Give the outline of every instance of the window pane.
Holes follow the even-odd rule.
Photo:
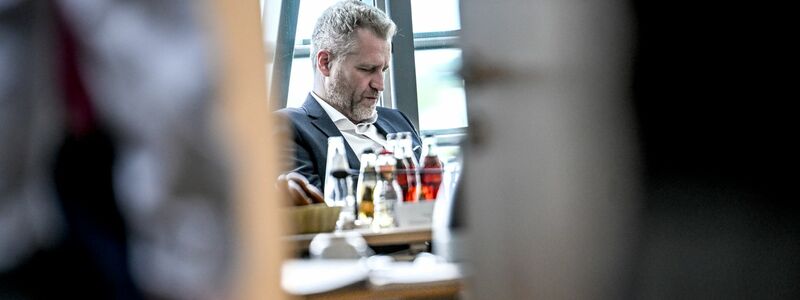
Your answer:
[[[287,103],[287,107],[300,107],[313,87],[313,72],[309,57],[293,58],[289,82],[289,87]],[[305,0],[300,2],[295,40],[295,45],[309,45],[310,41],[317,18],[321,15],[324,10],[339,0]]]
[[[420,130],[428,130],[467,127],[466,105],[463,81],[456,72],[460,68],[461,56],[461,49],[448,48],[446,49],[420,50],[415,51],[416,74],[420,125]]]
[[[302,105],[313,86],[313,71],[311,66],[311,62],[309,58],[295,58],[292,62],[291,75],[287,103],[287,107],[299,107]]]
[[[411,0],[413,33],[426,32],[449,31],[460,29],[459,9],[459,0],[438,0],[434,1],[424,0]]]
[[[321,15],[323,11],[339,0],[316,0],[310,1],[306,0],[304,1],[300,1],[299,13],[296,31],[296,39],[295,44],[302,44],[304,39],[310,41],[317,18]]]

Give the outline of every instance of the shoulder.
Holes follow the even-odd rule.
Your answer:
[[[383,107],[377,107],[377,110],[379,117],[388,118],[400,118],[407,119],[407,118],[404,113],[396,109],[389,108]]]
[[[290,132],[293,136],[297,137],[299,132],[303,130],[303,124],[307,123],[310,121],[308,116],[305,111],[301,108],[284,108],[273,112],[273,116],[278,120],[274,123],[276,126],[276,131],[281,132]]]
[[[390,108],[381,107],[377,107],[378,117],[386,120],[392,123],[407,123],[413,127],[413,125],[409,118],[405,114],[399,110]]]
[[[307,115],[306,111],[302,108],[298,108],[292,107],[290,108],[286,107],[288,108],[283,108],[274,112],[274,114],[287,118],[291,119],[295,119],[303,117],[307,117]]]
[[[302,108],[285,108],[278,110],[273,113],[279,120],[283,120],[284,122],[292,125],[295,127],[303,127],[303,123],[304,124],[311,122],[311,118],[308,114],[305,109],[301,107]]]

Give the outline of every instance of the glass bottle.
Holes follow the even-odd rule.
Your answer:
[[[386,136],[386,144],[384,148],[386,150],[390,152],[394,152],[396,144],[397,144],[397,137],[398,139],[397,133],[388,133]]]
[[[391,150],[393,153],[395,160],[395,178],[401,190],[402,194],[398,198],[406,202],[406,195],[411,196],[410,185],[409,172],[413,172],[413,167],[405,158],[402,139],[403,133],[398,133],[393,144],[394,146]]]
[[[355,198],[352,191],[352,182],[351,173],[344,154],[336,150],[331,168],[331,175],[336,179],[334,192],[333,205],[341,208],[336,225],[336,230],[339,231],[353,228],[356,215]]]
[[[408,181],[408,191],[404,193],[404,201],[409,202],[415,202],[420,199],[421,191],[420,165],[413,150],[412,134],[409,132],[405,132],[401,134],[400,142],[402,146],[403,157],[408,167],[407,171]]]
[[[436,138],[432,135],[426,135],[423,139],[423,169],[421,173],[422,200],[432,201],[436,199],[443,176],[443,164],[439,158],[437,152],[437,145]]]
[[[384,149],[378,158],[377,162],[379,179],[374,192],[374,219],[372,223],[372,228],[386,228],[395,226],[395,206],[400,201],[402,192],[395,178],[395,169],[396,161],[392,153]]]
[[[328,137],[328,144],[326,166],[326,174],[324,180],[324,189],[323,194],[325,202],[329,206],[343,206],[343,204],[338,202],[343,201],[346,195],[345,186],[347,180],[352,180],[345,175],[349,172],[349,165],[345,156],[345,151],[344,140],[342,136]],[[345,182],[341,184],[340,180],[342,177]]]
[[[363,151],[360,158],[361,166],[358,179],[356,197],[356,205],[358,212],[358,219],[363,223],[370,223],[374,215],[374,200],[373,202],[374,191],[378,178],[376,162],[377,157],[372,149],[368,148]]]

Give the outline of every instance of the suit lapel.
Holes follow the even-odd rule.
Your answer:
[[[340,132],[336,126],[324,110],[314,98],[310,93],[307,98],[302,107],[310,118],[312,124],[326,135],[326,137],[337,136],[341,136]]]
[[[323,142],[326,150],[328,145],[327,138],[335,136],[341,137],[342,135],[338,128],[325,111],[310,93],[307,98],[302,107],[310,118],[313,125],[325,134],[326,138]],[[345,148],[349,165],[351,169],[360,169],[360,162],[354,151],[345,139]]]
[[[359,170],[360,168],[360,161],[354,151],[346,141],[345,140],[345,145],[348,162],[350,169]]]
[[[389,133],[394,133],[398,132],[398,129],[391,124],[387,121],[386,122],[386,118],[381,118],[380,113],[380,108],[378,111],[378,118],[376,122],[375,123],[376,128],[380,134],[384,135],[385,136]]]

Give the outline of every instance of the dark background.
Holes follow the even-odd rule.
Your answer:
[[[632,1],[635,32],[631,92],[642,156],[642,176],[644,184],[639,240],[634,257],[631,298],[778,298],[797,299],[800,295],[800,236],[797,197],[793,190],[797,180],[796,147],[791,145],[799,137],[792,125],[797,110],[790,108],[796,99],[795,50],[793,44],[798,36],[788,7],[769,3],[754,2],[744,3],[721,1],[680,1],[676,2]]]

